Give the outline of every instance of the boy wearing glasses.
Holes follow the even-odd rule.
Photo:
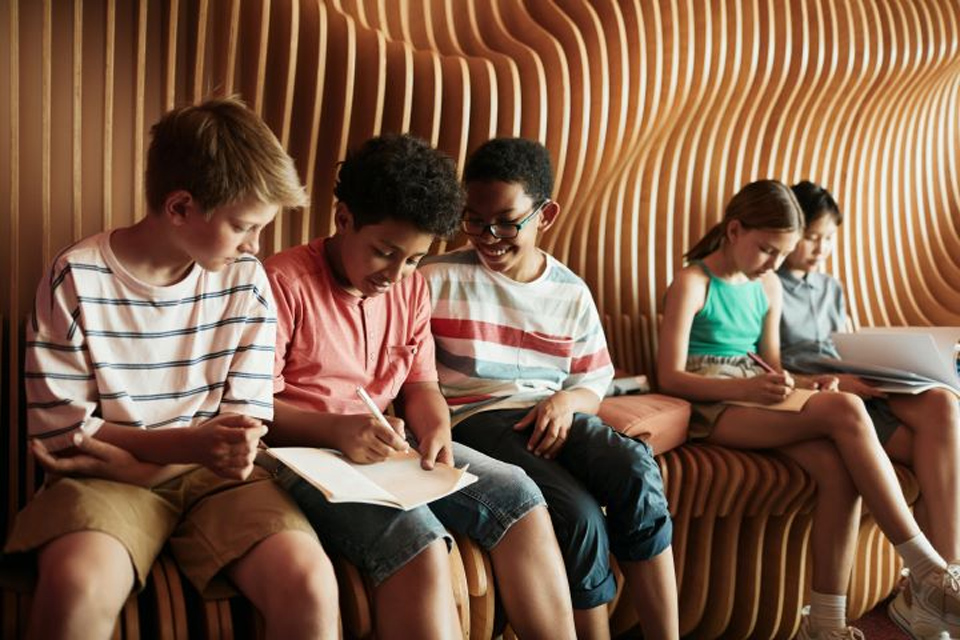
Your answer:
[[[470,237],[470,248],[427,260],[420,270],[430,286],[433,305],[432,323],[441,389],[451,410],[454,440],[524,469],[543,491],[566,564],[578,638],[609,638],[607,605],[616,595],[616,583],[608,560],[611,550],[622,566],[646,638],[678,638],[677,597],[671,541],[672,527],[659,471],[648,445],[620,435],[594,415],[614,374],[599,317],[589,290],[579,277],[537,246],[539,234],[553,226],[561,207],[549,198],[554,181],[548,152],[541,144],[523,139],[494,139],[479,147],[467,162],[464,173],[467,197],[461,228]]]

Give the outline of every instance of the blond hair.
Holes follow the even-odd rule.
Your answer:
[[[206,212],[252,197],[263,203],[289,208],[304,207],[310,202],[292,160],[264,121],[236,97],[209,99],[202,103],[173,110],[164,115],[151,129],[152,140],[147,154],[146,191],[148,206],[155,211],[161,209],[168,194],[177,190],[186,190]]]

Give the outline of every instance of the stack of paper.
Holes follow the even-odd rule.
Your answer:
[[[369,464],[353,463],[336,450],[311,448],[283,447],[269,448],[267,452],[321,491],[330,502],[359,502],[408,510],[441,498],[477,481],[478,477],[466,471],[466,466],[460,469],[439,463],[430,471],[421,468],[419,454],[412,450],[405,453],[398,453],[381,462]]]
[[[835,333],[832,337],[841,359],[824,358],[819,363],[832,372],[854,374],[877,383],[877,388],[884,392],[916,394],[934,388],[945,388],[960,396],[960,375],[957,346],[960,335],[960,327],[905,327],[864,329],[856,333]]]

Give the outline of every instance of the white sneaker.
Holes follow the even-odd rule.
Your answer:
[[[809,606],[803,608],[801,623],[799,631],[796,637],[797,640],[865,640],[865,636],[861,630],[855,627],[849,626],[842,628],[834,628],[822,630],[814,628],[810,622],[809,613]]]
[[[887,608],[890,617],[909,635],[916,640],[949,640],[960,637],[960,565],[949,565],[946,570],[931,571],[921,580],[915,580],[911,575],[904,587]]]

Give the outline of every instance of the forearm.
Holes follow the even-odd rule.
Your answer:
[[[403,390],[404,402],[404,420],[406,425],[421,442],[425,440],[438,432],[450,433],[450,418],[449,409],[445,399],[436,384],[415,383],[405,386]]]
[[[188,449],[184,446],[185,428],[162,428],[150,430],[128,427],[105,422],[95,434],[96,438],[124,449],[141,461],[160,465],[183,464],[194,464],[199,462],[189,458]]]
[[[744,389],[743,380],[734,378],[713,378],[680,371],[667,374],[661,373],[659,384],[660,391],[667,394],[693,401],[710,402],[741,399]]]
[[[563,396],[572,413],[596,414],[599,411],[601,400],[596,394],[588,389],[582,388],[574,388],[576,389],[563,390],[556,393],[555,396]]]
[[[337,415],[301,409],[289,403],[275,398],[274,403],[274,421],[265,439],[270,446],[298,446],[339,449],[337,442]]]

